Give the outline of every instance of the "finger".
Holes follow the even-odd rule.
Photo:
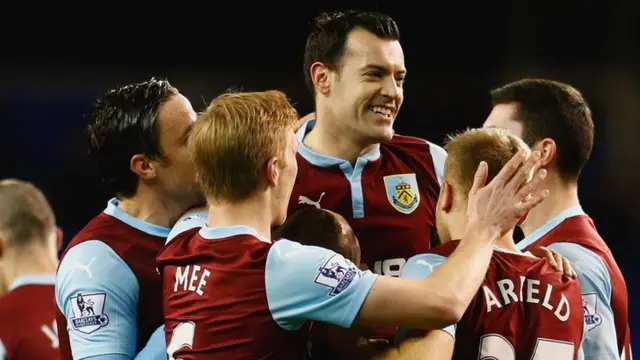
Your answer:
[[[544,252],[544,256],[551,266],[556,270],[558,270],[558,265],[554,256],[552,252],[545,248],[542,249]]]
[[[535,256],[541,258],[545,258],[549,264],[553,267],[557,269],[557,266],[555,258],[552,252],[545,247],[541,246],[530,250],[530,253]]]
[[[539,151],[534,151],[523,163],[517,171],[505,186],[515,190],[513,191],[516,192],[524,186],[528,185],[530,175],[537,169],[541,166],[541,155]]]
[[[488,167],[487,162],[481,161],[475,174],[473,184],[469,194],[471,196],[477,192],[481,188],[485,186],[488,173]]]
[[[519,219],[521,217],[543,201],[549,196],[549,190],[545,189],[544,190],[531,194],[531,196],[525,196],[525,200],[520,203],[518,211],[516,215]]]
[[[516,199],[520,199],[523,201],[530,199],[531,195],[537,188],[546,177],[548,173],[546,169],[539,169],[536,173],[531,181],[523,185],[516,195]]]
[[[554,259],[557,265],[558,266],[556,270],[560,272],[565,273],[564,263],[563,258],[560,254],[557,253],[552,251],[552,253],[554,257]]]
[[[576,276],[575,272],[572,267],[570,262],[567,258],[563,257],[562,258],[563,267],[564,271],[564,274],[570,277],[574,277]]]
[[[498,187],[504,187],[517,171],[525,160],[527,155],[525,151],[521,150],[510,159],[490,183]]]

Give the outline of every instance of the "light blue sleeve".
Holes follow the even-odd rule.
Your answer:
[[[83,359],[86,360],[131,360],[131,357],[125,355],[119,354],[109,354],[107,355],[101,355],[93,356]]]
[[[166,341],[164,325],[162,325],[153,333],[145,346],[136,356],[134,360],[167,360]]]
[[[133,360],[167,360],[165,338],[164,325],[162,325],[152,334],[147,344],[136,356]],[[106,355],[99,355],[90,357],[84,360],[131,360],[130,356],[119,354],[108,354]]]
[[[55,290],[57,306],[66,317],[71,351],[74,359],[83,359],[100,355],[124,355],[130,358],[135,355],[137,334],[137,310],[139,295],[139,287],[136,276],[125,262],[106,244],[96,239],[78,244],[68,251],[61,263],[57,272]]]
[[[583,308],[585,324],[585,332],[582,347],[585,359],[592,360],[597,360],[619,359],[616,332],[613,313],[611,306],[611,297],[612,289],[610,277],[608,270],[602,259],[595,253],[577,244],[564,242],[551,244],[548,248],[556,251],[570,261],[576,273],[581,289],[583,300]]]
[[[435,172],[438,182],[442,186],[444,179],[444,166],[447,158],[447,154],[446,150],[439,146],[428,141],[427,142],[430,148],[430,153],[432,157]]]
[[[168,243],[174,238],[181,233],[189,230],[195,228],[199,228],[205,225],[208,214],[208,210],[204,209],[200,209],[191,211],[182,216],[176,223],[170,231],[166,241]]]
[[[6,360],[6,349],[2,341],[0,339],[0,360]]]
[[[267,301],[272,317],[285,330],[297,330],[309,319],[337,325],[347,328],[351,326],[377,277],[373,272],[360,270],[351,262],[333,251],[319,247],[302,245],[282,238],[271,247],[267,257],[265,278]]]
[[[410,279],[424,279],[431,275],[433,271],[445,261],[446,257],[436,254],[429,253],[425,254],[420,254],[410,258],[402,269],[400,277]],[[400,328],[397,333],[396,338],[396,342],[402,340],[409,330],[409,329]],[[456,325],[451,325],[444,328],[440,329],[448,333],[455,339],[455,335]]]

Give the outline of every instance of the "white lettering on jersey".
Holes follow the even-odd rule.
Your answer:
[[[395,277],[399,277],[406,262],[405,258],[391,258],[393,259],[388,259],[381,261],[374,261],[374,267],[373,272],[379,275],[382,275]]]
[[[52,326],[50,327],[45,324],[41,326],[41,330],[44,334],[51,342],[51,346],[54,350],[55,349],[59,348],[59,342],[57,325],[56,320],[53,320]]]
[[[174,292],[178,292],[180,286],[182,286],[182,290],[196,292],[199,296],[203,296],[203,288],[207,283],[207,278],[211,275],[210,271],[205,268],[203,268],[199,265],[187,265],[186,267],[178,266],[176,270],[174,289]],[[201,274],[200,273],[201,268],[203,270]]]
[[[505,279],[499,280],[496,284],[499,290],[499,297],[487,286],[483,284],[482,288],[485,298],[487,309],[487,313],[491,312],[493,307],[501,308],[512,303],[524,302],[532,304],[539,304],[546,309],[553,312],[558,319],[563,322],[567,321],[571,311],[568,299],[562,293],[560,301],[555,305],[550,302],[554,287],[550,284],[546,284],[546,288],[542,294],[540,292],[540,281],[536,279],[529,279],[521,275],[517,294],[514,282],[510,279]]]

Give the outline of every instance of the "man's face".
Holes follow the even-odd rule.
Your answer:
[[[188,135],[196,119],[196,114],[189,100],[181,94],[176,94],[160,107],[158,118],[158,124],[160,147],[164,158],[157,170],[157,177],[162,186],[163,191],[169,196],[189,207],[194,205],[202,200],[202,196],[197,186],[194,164],[187,148]]]
[[[523,134],[523,124],[516,120],[517,111],[517,107],[515,103],[508,104],[499,104],[494,107],[483,125],[484,128],[488,128],[492,127],[506,129],[516,136],[522,138]]]
[[[393,135],[393,124],[403,102],[403,85],[406,72],[402,47],[398,41],[379,38],[372,33],[362,29],[355,29],[348,36],[339,71],[331,72],[330,92],[327,99],[332,110],[341,123],[335,125],[344,127],[354,133],[364,141],[372,144],[390,140]]]

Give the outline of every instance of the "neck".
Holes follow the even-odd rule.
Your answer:
[[[317,153],[327,156],[338,158],[352,162],[355,162],[359,156],[378,147],[378,143],[371,144],[360,140],[353,136],[350,136],[353,132],[338,124],[344,123],[330,110],[323,111],[322,107],[318,107],[316,114],[316,122],[313,128],[304,139],[303,143],[312,150]]]
[[[210,227],[237,226],[241,225],[250,227],[256,230],[261,237],[271,240],[271,212],[264,209],[271,209],[265,195],[258,197],[251,198],[240,202],[222,202],[209,199],[209,211],[206,224]]]
[[[448,227],[451,229],[450,234],[452,239],[459,239],[463,241],[462,237],[463,237],[467,223],[466,208],[465,210],[459,212],[451,217],[453,226]],[[503,249],[515,252],[521,252],[517,247],[513,238],[513,229],[503,236],[499,238],[496,242],[496,246]]]
[[[51,257],[50,250],[42,246],[33,245],[22,248],[15,248],[8,250],[6,256],[8,260],[2,263],[2,273],[4,280],[6,286],[11,286],[12,283],[19,278],[26,275],[45,274],[55,274],[57,269],[58,263],[56,259]]]
[[[189,207],[180,203],[159,195],[158,193],[147,187],[141,184],[138,189],[135,195],[129,198],[123,198],[118,200],[118,207],[128,214],[138,219],[154,225],[165,227],[169,227],[173,226],[183,213],[187,211]]]
[[[521,229],[526,237],[568,208],[579,205],[577,187],[577,183],[572,181],[568,183],[555,176],[547,179],[539,188],[547,188],[550,192],[550,196],[544,201],[529,212],[525,222],[521,225]]]

